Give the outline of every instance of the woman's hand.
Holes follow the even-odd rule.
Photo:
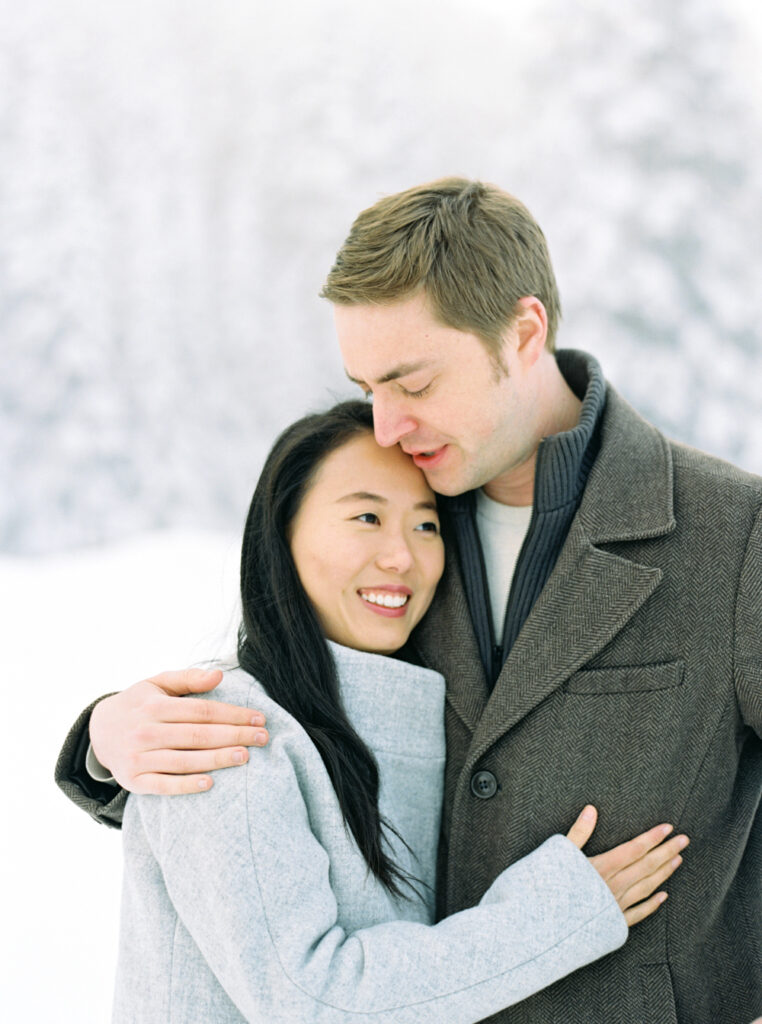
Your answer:
[[[609,887],[623,912],[628,926],[638,923],[655,912],[668,896],[666,892],[652,893],[673,874],[682,862],[681,852],[689,843],[688,836],[680,835],[667,839],[673,829],[672,825],[662,824],[604,853],[588,859]],[[589,804],[583,810],[566,837],[581,850],[591,837],[597,822],[597,810]]]

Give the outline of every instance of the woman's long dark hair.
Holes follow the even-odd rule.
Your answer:
[[[351,439],[373,430],[371,405],[361,401],[346,401],[321,414],[309,415],[293,424],[278,437],[264,465],[251,502],[243,538],[241,564],[241,592],[243,616],[238,639],[238,659],[241,667],[259,680],[266,692],[301,724],[320,753],[336,793],[343,816],[371,871],[392,894],[404,896],[399,883],[410,884],[410,878],[395,864],[382,847],[383,823],[378,810],[379,773],[375,759],[353,728],[342,706],[334,662],[317,616],[299,580],[289,545],[289,528],[324,458]]]

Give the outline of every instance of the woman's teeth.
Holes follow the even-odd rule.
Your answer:
[[[360,594],[361,598],[366,602],[392,608],[396,608],[401,607],[406,604],[409,599],[409,595],[384,593],[369,592]]]

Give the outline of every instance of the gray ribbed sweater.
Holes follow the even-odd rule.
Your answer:
[[[267,717],[272,740],[242,768],[218,772],[213,790],[191,797],[129,796],[123,828],[125,863],[120,949],[114,1009],[114,1022],[205,1024],[260,1021],[270,1024],[443,1024],[472,1024],[622,945],[628,930],[613,896],[584,855],[563,836],[556,836],[499,875],[477,906],[431,925],[445,749],[443,723],[444,680],[434,671],[333,645],[346,711],[378,760],[381,781],[380,810],[411,846],[416,861],[397,842],[394,859],[428,885],[431,899],[394,900],[370,873],[345,824],[321,757],[299,724],[265,694],[257,682],[240,670],[227,673],[214,698],[261,709]]]

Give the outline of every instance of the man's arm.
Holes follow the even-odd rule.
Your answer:
[[[214,781],[208,772],[245,763],[248,758],[247,746],[263,746],[269,739],[261,712],[215,701],[185,699],[185,695],[212,690],[223,677],[219,670],[190,669],[178,672],[165,672],[95,702],[82,712],[67,736],[56,764],[55,779],[65,794],[99,822],[120,828],[126,791],[168,795],[208,791]],[[90,742],[97,761],[111,772],[115,783],[98,781],[89,774],[86,763]]]
[[[739,586],[736,609],[735,652],[735,681],[739,704],[744,721],[762,738],[762,510],[756,516],[747,545]]]
[[[114,828],[120,828],[127,793],[114,782],[100,782],[91,777],[87,769],[86,761],[89,744],[88,726],[96,701],[81,713],[67,735],[58,757],[55,769],[55,780],[66,796],[98,822]]]

